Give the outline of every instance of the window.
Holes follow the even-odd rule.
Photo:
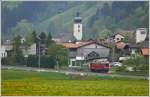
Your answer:
[[[117,40],[120,40],[118,37]]]
[[[141,31],[141,34],[145,34],[146,32],[145,31]]]
[[[78,25],[78,28],[80,28],[80,25]]]
[[[96,59],[100,58],[100,56],[97,52],[93,51],[91,52],[88,54],[87,53],[86,60]]]
[[[79,28],[78,31],[79,32],[80,32]]]
[[[76,62],[76,66],[80,66],[81,64],[80,60],[77,60]]]
[[[75,66],[76,65],[75,61],[72,61],[72,66]]]
[[[97,45],[94,47],[97,48]]]

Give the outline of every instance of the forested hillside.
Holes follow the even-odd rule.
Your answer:
[[[67,2],[67,1],[58,2],[54,1],[48,2],[47,1],[43,2],[32,2],[34,1],[26,2],[28,1],[21,2],[19,1],[15,2],[3,1],[2,4],[2,39],[6,39],[11,38],[18,34],[22,35],[23,36],[30,35],[34,29],[37,33],[44,32],[48,33],[51,32],[53,37],[58,37],[56,38],[62,37],[66,38],[66,39],[71,37],[73,32],[73,19],[77,12],[79,12],[83,19],[83,31],[84,39],[102,37],[118,30],[134,30],[135,28],[142,27],[148,27],[148,19],[149,15],[148,11],[149,7],[148,2],[132,2],[134,1],[119,2],[115,1],[111,2],[98,1],[92,2],[79,2],[71,1]]]

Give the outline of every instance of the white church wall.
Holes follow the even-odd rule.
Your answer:
[[[80,23],[75,23],[74,26],[74,37],[78,40],[82,40],[82,24]]]

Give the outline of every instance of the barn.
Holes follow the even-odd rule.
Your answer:
[[[110,48],[107,47],[103,45],[99,44],[94,41],[82,41],[80,42],[72,43],[70,42],[62,43],[63,46],[69,50],[69,67],[76,67],[81,66],[86,63],[90,62],[96,59],[109,59],[110,53]]]

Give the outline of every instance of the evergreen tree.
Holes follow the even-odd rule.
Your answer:
[[[19,53],[17,52],[20,52],[21,40],[21,36],[19,35],[15,37],[14,40],[13,48],[15,55]]]
[[[46,34],[43,32],[41,32],[41,34],[39,36],[41,40],[41,43],[45,43],[46,41]]]
[[[35,31],[33,31],[32,34],[33,42],[36,43],[37,43],[37,35]]]
[[[52,43],[52,39],[51,32],[49,32],[47,39],[47,45],[51,44]]]
[[[23,64],[24,63],[24,59],[21,47],[21,36],[17,35],[19,36],[17,36],[14,38],[14,42],[13,46],[15,61],[16,59],[16,64]]]
[[[28,45],[32,45],[33,43],[37,43],[38,41],[36,31],[32,31],[34,32],[28,34],[26,37],[26,44]]]

